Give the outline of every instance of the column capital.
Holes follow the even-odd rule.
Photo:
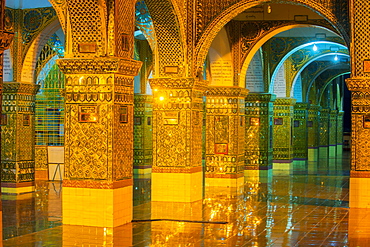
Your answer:
[[[188,77],[190,78],[153,78],[149,80],[151,86],[153,90],[174,89],[197,89],[205,91],[207,89],[208,81],[201,80],[194,78]]]
[[[290,105],[294,106],[296,103],[296,99],[292,98],[276,98],[274,105]]]
[[[253,101],[270,102],[274,102],[276,100],[276,96],[275,94],[261,93],[249,93],[246,97],[246,101]]]
[[[130,76],[136,76],[140,70],[142,62],[134,60],[121,58],[117,57],[98,57],[96,58],[68,58],[58,59],[57,63],[59,67],[64,74],[110,74],[115,73]]]
[[[209,86],[205,93],[206,96],[214,96],[233,97],[246,97],[248,94],[249,90],[245,88],[230,86],[232,87],[214,86]]]
[[[36,95],[38,90],[39,90],[40,85],[32,84],[28,83],[16,82],[4,82],[3,85],[3,92],[6,93],[23,93],[27,94]]]
[[[352,91],[370,91],[370,78],[360,77],[354,77],[346,79],[346,83],[349,90]]]
[[[296,103],[294,107],[296,110],[301,110],[299,109],[303,110],[307,110],[309,107],[309,103],[303,102],[298,102],[300,103]]]
[[[314,111],[320,111],[322,107],[317,105],[311,105],[310,103],[309,108],[309,110]]]

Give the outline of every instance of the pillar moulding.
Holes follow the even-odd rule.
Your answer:
[[[59,66],[66,76],[65,91],[65,174],[63,182],[63,224],[109,227],[122,225],[132,220],[133,152],[133,105],[134,101],[133,88],[133,79],[140,69],[141,62],[133,60],[114,57],[97,57],[95,58],[68,58],[56,60]]]
[[[202,155],[202,142],[203,96],[207,86],[207,81],[200,80],[193,78],[154,78],[150,80],[153,93],[153,154],[152,177],[152,201],[163,202],[194,202],[202,199],[203,178]]]
[[[273,103],[276,99],[276,94],[258,93],[249,93],[245,99],[246,131],[245,136],[246,141],[245,164],[245,174],[254,176],[255,171],[270,170],[272,167],[272,133]]]
[[[247,89],[234,86],[229,87],[221,86],[210,86],[205,93],[206,97],[206,165],[206,184],[212,186],[219,186],[238,187],[244,183],[244,178],[245,142],[245,98],[248,93]]]
[[[39,85],[17,82],[3,82],[2,109],[2,127],[1,140],[2,146],[1,151],[2,175],[2,193],[20,194],[34,191],[35,161],[34,121],[35,105],[35,96],[39,88]]]

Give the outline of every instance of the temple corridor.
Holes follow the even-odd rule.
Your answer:
[[[349,165],[349,151],[335,158],[321,157],[318,162],[294,161],[293,175],[289,176],[272,173],[257,177],[247,177],[243,186],[236,188],[204,186],[204,198],[202,202],[190,203],[162,203],[151,202],[151,182],[150,175],[137,175],[134,180],[133,222],[114,228],[62,225],[62,187],[60,182],[36,181],[36,193],[19,196],[3,196],[3,246],[157,246],[322,246],[369,246],[370,240],[365,231],[370,227],[370,209],[348,209]]]

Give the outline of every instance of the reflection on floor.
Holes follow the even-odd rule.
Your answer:
[[[273,172],[267,177],[247,177],[244,186],[237,188],[204,187],[204,201],[190,204],[182,203],[163,203],[150,201],[150,177],[139,177],[135,179],[134,190],[134,222],[115,229],[62,225],[61,202],[61,184],[54,182],[37,182],[37,193],[17,197],[3,196],[3,246],[220,246],[360,246],[370,246],[370,210],[348,209],[349,154],[344,152],[343,157],[330,158],[320,158],[319,162],[295,162],[291,176],[283,176]]]

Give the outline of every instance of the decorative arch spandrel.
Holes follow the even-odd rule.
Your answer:
[[[185,53],[185,37],[184,28],[185,18],[184,14],[178,14],[180,6],[179,3],[184,4],[183,8],[183,12],[186,11],[184,7],[186,3],[181,1],[161,0],[147,0],[145,1],[153,21],[154,28],[156,36],[155,61],[155,77],[184,77],[187,71],[187,67]]]
[[[293,4],[307,7],[325,18],[335,30],[343,36],[347,43],[349,43],[348,32],[338,20],[334,12],[338,12],[335,0],[271,0],[246,0],[242,1],[230,0],[220,0],[216,1],[206,0],[199,0],[197,7],[197,19],[195,55],[196,57],[196,66],[201,66],[206,56],[211,43],[214,38],[221,28],[239,14],[249,8],[265,3],[269,4],[273,3],[282,4]],[[341,9],[348,9],[347,4]]]

